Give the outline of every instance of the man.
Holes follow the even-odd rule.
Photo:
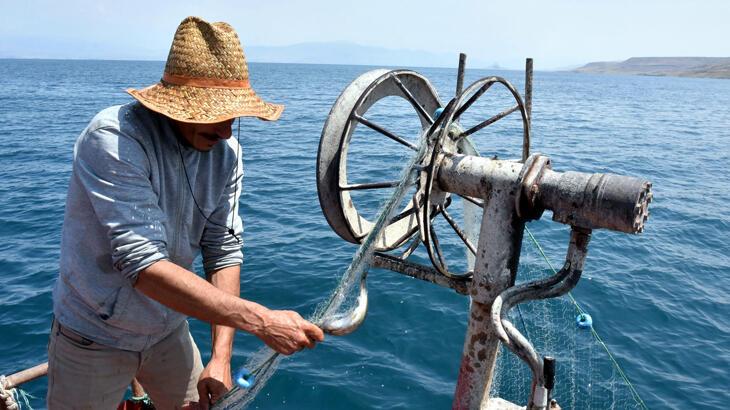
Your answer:
[[[183,20],[175,34],[161,82],[142,90],[127,90],[138,102],[102,110],[82,133],[75,145],[73,171],[69,185],[63,231],[59,278],[54,289],[54,324],[49,345],[48,408],[116,408],[134,376],[144,387],[158,409],[178,408],[199,401],[205,407],[231,388],[230,359],[235,329],[251,332],[275,350],[288,355],[323,340],[322,330],[292,311],[272,311],[256,303],[239,298],[242,222],[236,211],[243,173],[238,142],[230,138],[235,117],[251,116],[270,121],[278,119],[284,107],[263,102],[250,87],[246,62],[236,32],[226,23],[209,23],[193,16]],[[205,368],[187,327],[186,315],[212,323],[212,358]],[[197,252],[201,253],[208,282],[189,271]]]

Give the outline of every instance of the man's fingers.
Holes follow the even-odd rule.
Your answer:
[[[315,347],[316,343],[320,342],[324,340],[324,332],[317,326],[301,317],[297,312],[291,311],[272,311],[272,317],[278,326],[270,326],[268,334],[260,336],[268,346],[279,353],[287,356],[297,352],[306,347],[311,349]],[[276,320],[283,320],[277,324]]]
[[[211,395],[210,400],[211,404],[215,403],[228,391],[225,386],[221,383],[222,384],[218,384],[211,389]]]
[[[215,404],[218,400],[220,397],[220,395],[211,395],[210,402],[211,404]]]
[[[322,342],[324,339],[324,333],[321,328],[307,321],[307,325],[303,327],[304,331],[310,339],[312,339],[317,342]]]
[[[312,349],[315,347],[316,343],[316,341],[312,339],[308,339],[305,345],[307,348]]]
[[[273,349],[279,353],[288,356],[296,352],[297,350],[296,348],[290,345],[281,345],[274,347],[272,346]]]
[[[209,409],[209,404],[208,388],[207,384],[205,380],[198,382],[197,388],[199,395],[199,403],[200,409],[207,410]]]
[[[305,323],[301,326],[305,336],[305,340],[303,340],[302,347],[306,347],[311,349],[315,347],[316,343],[324,340],[324,334],[322,330],[317,326],[311,323],[312,322],[305,321]]]
[[[306,333],[302,332],[297,338],[296,343],[296,350],[299,351],[305,348],[306,347],[313,347],[314,343]]]

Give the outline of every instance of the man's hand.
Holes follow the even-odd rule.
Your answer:
[[[199,404],[201,409],[208,409],[210,405],[214,403],[222,397],[227,391],[231,389],[232,385],[230,362],[225,360],[213,358],[208,364],[200,375],[197,387],[199,395]]]
[[[324,340],[324,333],[319,327],[303,319],[297,312],[280,310],[270,310],[263,318],[263,326],[253,333],[267,345],[274,350],[285,355],[290,355],[301,350],[305,347],[314,348],[315,344]]]

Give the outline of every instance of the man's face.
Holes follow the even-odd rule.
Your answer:
[[[187,144],[197,150],[206,152],[212,149],[219,141],[230,138],[232,134],[232,125],[235,119],[231,119],[222,122],[210,124],[204,124],[188,123],[177,121],[172,121],[176,126],[178,132]]]

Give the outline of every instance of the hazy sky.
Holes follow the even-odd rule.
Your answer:
[[[348,42],[394,49],[412,49],[452,53],[465,52],[472,57],[510,67],[521,67],[525,57],[533,57],[537,68],[549,69],[583,64],[590,61],[621,60],[634,56],[730,56],[730,0],[601,0],[419,1],[369,0],[350,2],[344,0],[304,1],[237,1],[73,0],[61,1],[39,0],[0,0],[0,56],[70,58],[147,59],[164,60],[176,26],[186,15],[198,15],[210,21],[227,21],[237,29],[244,45],[273,46],[310,42]]]

